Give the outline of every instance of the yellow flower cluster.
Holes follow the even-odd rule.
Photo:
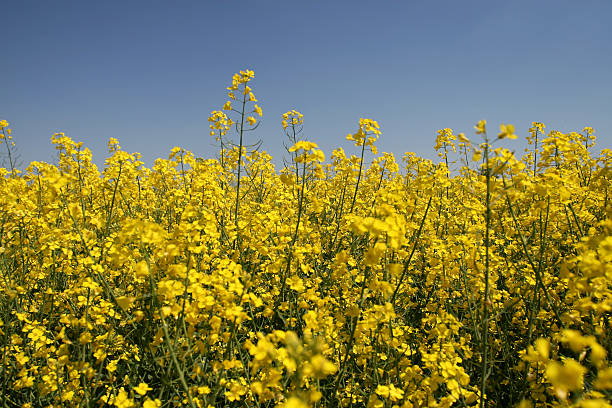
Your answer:
[[[355,141],[355,146],[369,146],[374,154],[378,153],[377,152],[374,143],[378,138],[381,134],[380,127],[376,120],[360,118],[359,123],[359,127],[356,133],[347,135],[346,139],[350,141]]]
[[[293,110],[283,115],[283,129],[291,142],[289,162],[277,172],[268,154],[243,144],[241,122],[248,119],[253,71],[242,71],[234,77],[225,109],[239,116],[235,123],[222,111],[212,111],[209,128],[222,144],[219,159],[198,158],[178,146],[148,169],[136,153],[128,153],[112,138],[103,169],[93,164],[91,151],[59,132],[51,139],[60,154],[57,165],[33,161],[23,173],[0,168],[0,406],[224,407],[436,407],[495,406],[610,407],[612,395],[612,290],[611,149],[595,153],[593,131],[544,133],[544,124],[533,123],[529,152],[518,158],[510,149],[495,145],[515,136],[512,125],[501,125],[501,136],[489,142],[483,120],[475,128],[485,141],[477,147],[463,134],[441,129],[435,143],[445,161],[438,164],[408,152],[400,162],[390,153],[377,154],[374,144],[381,131],[375,120],[360,119],[358,131],[349,137],[361,151],[360,157],[336,148],[327,163],[316,143],[299,138],[304,116]],[[232,128],[241,143],[229,142]],[[0,122],[6,138],[8,122]]]
[[[4,144],[6,151],[6,158],[8,162],[8,167],[12,175],[20,174],[20,171],[16,169],[15,162],[15,143],[12,136],[12,129],[8,127],[9,125],[8,121],[4,120],[0,120],[0,145]]]
[[[209,127],[211,128],[210,135],[215,136],[218,131],[219,138],[227,134],[233,123],[224,112],[216,110],[211,112],[211,114],[208,120],[210,123]]]
[[[223,105],[223,110],[232,110],[232,101],[238,101],[242,106],[242,112],[243,114],[247,102],[258,102],[253,93],[251,88],[248,84],[254,77],[254,72],[251,70],[242,71],[233,75],[231,87],[227,87],[229,100]],[[257,121],[254,116],[249,116],[245,118],[249,125],[253,126]],[[262,114],[262,109],[255,103],[252,113],[257,113],[261,118]],[[242,98],[236,97],[237,93],[242,94]]]
[[[301,163],[317,161],[320,162],[324,162],[325,156],[323,152],[319,149],[317,144],[313,142],[303,141],[302,140],[297,142],[291,147],[287,150],[291,153],[299,151],[303,151],[303,153],[295,158],[296,163]]]
[[[282,115],[282,127],[285,129],[290,125],[294,127],[297,126],[301,126],[303,123],[303,115],[299,112],[295,110],[292,110],[287,112]]]

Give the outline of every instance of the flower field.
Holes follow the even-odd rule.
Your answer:
[[[10,160],[0,180],[0,403],[4,407],[307,407],[612,407],[612,230],[610,192],[612,150],[596,147],[593,128],[564,134],[534,122],[527,137],[529,149],[520,154],[505,147],[517,136],[511,124],[491,132],[484,120],[478,122],[472,136],[441,129],[435,141],[439,164],[407,152],[402,158],[376,151],[381,132],[377,121],[361,118],[343,148],[335,149],[329,158],[303,134],[304,117],[293,109],[278,119],[289,143],[283,169],[275,168],[271,157],[253,144],[262,111],[252,90],[253,71],[240,71],[228,87],[228,101],[207,120],[220,149],[215,159],[204,159],[178,147],[147,169],[137,153],[124,152],[116,139],[109,140],[109,155],[101,171],[93,164],[91,151],[60,133],[51,138],[59,153],[58,165],[34,161],[21,173],[12,162],[13,137],[6,121],[0,121],[2,148]]]

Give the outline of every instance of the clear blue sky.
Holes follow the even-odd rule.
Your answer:
[[[59,130],[93,150],[96,164],[104,162],[108,137],[117,137],[125,151],[141,152],[148,166],[157,157],[166,157],[175,144],[191,150],[198,156],[211,157],[216,152],[208,131],[208,114],[223,105],[233,72],[247,68],[255,70],[254,90],[264,111],[262,126],[248,137],[263,140],[263,147],[275,156],[283,153],[280,114],[292,108],[305,114],[305,134],[323,148],[328,156],[337,145],[354,152],[344,136],[355,129],[360,116],[379,120],[383,133],[378,148],[400,155],[407,150],[432,159],[436,131],[447,126],[474,139],[473,124],[486,117],[490,131],[497,131],[500,122],[515,124],[522,137],[533,120],[562,131],[580,130],[587,125],[595,128],[600,148],[612,148],[612,1],[539,0],[517,1],[142,1],[7,1],[2,2],[2,44],[0,118],[10,122],[24,164],[33,160],[54,161],[50,136]],[[511,141],[519,152],[523,144]]]

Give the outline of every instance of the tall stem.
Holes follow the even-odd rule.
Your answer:
[[[302,180],[301,189],[299,193],[298,212],[295,230],[292,239],[289,244],[288,250],[287,261],[286,267],[282,278],[281,289],[279,297],[275,305],[277,307],[278,302],[284,301],[284,293],[286,289],[286,282],[290,269],[293,253],[293,248],[297,240],[303,209],[303,201],[305,188],[306,176],[306,163],[304,163],[303,168],[303,173]],[[298,164],[296,161],[296,168],[298,168]]]
[[[535,135],[534,154],[534,163],[533,174],[534,178],[536,176],[537,166],[537,157],[538,139],[538,129],[536,129]]]
[[[9,144],[11,142],[9,139],[5,129],[2,129],[2,130],[4,137],[4,142],[6,146],[9,160],[9,162],[11,169],[11,174],[13,174],[15,169],[14,168],[15,165],[12,157],[12,153]]]
[[[243,148],[243,134],[245,111],[246,99],[246,95],[243,95],[241,115],[240,132],[238,161],[236,197],[235,204],[234,216],[236,232],[236,241],[238,241],[239,234],[238,223],[238,215],[240,194],[241,172],[242,146]]]
[[[482,377],[481,384],[480,407],[484,408],[486,405],[485,395],[487,378],[488,339],[489,313],[488,307],[489,297],[489,276],[490,222],[491,209],[490,206],[490,183],[491,171],[489,161],[489,148],[488,139],[485,137],[485,145],[486,175],[485,222],[486,226],[485,237],[485,286],[483,306],[482,335],[482,362],[481,369]]]
[[[352,213],[356,201],[356,197],[358,190],[360,181],[362,173],[363,163],[363,161],[365,146],[366,141],[364,139],[362,146],[360,161],[359,170],[357,181],[349,213]]]

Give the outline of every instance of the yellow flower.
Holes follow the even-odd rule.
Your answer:
[[[143,404],[143,408],[157,408],[161,407],[161,401],[158,399],[152,400],[147,398],[144,402]]]
[[[477,125],[475,127],[476,130],[476,134],[485,134],[486,132],[486,120],[483,119],[483,120],[478,121]]]
[[[225,397],[230,401],[239,401],[243,395],[245,395],[248,389],[245,384],[243,384],[244,380],[240,381],[232,380],[229,385],[229,390],[225,392]]]
[[[311,358],[309,362],[312,369],[312,375],[316,378],[323,378],[331,374],[335,373],[337,370],[337,366],[320,354],[316,354]]]
[[[550,351],[550,346],[549,342],[545,339],[544,338],[540,338],[536,340],[535,345],[535,349],[538,353],[543,359],[548,359]]]
[[[291,176],[287,174],[281,174],[279,177],[281,182],[286,185],[289,186],[295,184],[293,176]]]
[[[201,394],[205,395],[210,394],[211,390],[208,386],[201,386],[197,388],[199,394]]]
[[[252,70],[247,70],[241,70],[240,73],[242,77],[242,81],[247,82],[254,78],[254,71]]]
[[[115,398],[113,402],[114,406],[118,408],[129,408],[134,406],[135,405],[134,400],[131,399],[123,388],[121,388],[118,394]]]
[[[153,390],[145,383],[140,382],[138,386],[132,389],[140,395],[145,395],[148,391]]]
[[[530,132],[534,133],[538,131],[541,133],[542,133],[545,127],[546,126],[542,123],[538,122],[532,122],[532,128],[528,129],[530,130]]]
[[[295,110],[292,110],[287,112],[282,115],[282,125],[285,130],[287,128],[289,123],[290,123],[294,126],[298,126],[303,124],[303,115],[299,112]]]
[[[124,310],[128,310],[132,305],[136,299],[135,297],[126,296],[116,297],[117,304]]]
[[[498,138],[501,139],[507,138],[510,139],[515,139],[518,137],[514,134],[515,130],[515,129],[513,125],[506,125],[502,123],[500,126],[500,133],[498,134]]]
[[[79,342],[82,344],[87,344],[91,342],[92,340],[92,336],[90,332],[88,331],[83,333],[82,333],[79,338]]]
[[[309,405],[304,402],[299,398],[295,397],[290,397],[284,402],[279,405],[280,408],[309,408]]]
[[[396,387],[392,384],[387,385],[378,385],[375,391],[375,393],[381,396],[381,397],[390,399],[392,401],[398,401],[402,399],[404,392],[402,389]]]
[[[72,401],[74,396],[74,391],[65,391],[62,393],[61,400],[64,401]]]
[[[318,147],[317,143],[305,141],[297,141],[293,146],[288,149],[289,152],[294,152],[301,149],[301,150],[308,151]]]
[[[149,270],[146,261],[141,261],[136,264],[136,265],[134,269],[136,277],[143,278],[149,276]]]
[[[380,128],[378,122],[372,119],[360,118],[359,123],[359,127],[356,133],[347,135],[346,139],[350,141],[355,141],[355,146],[362,146],[365,144],[371,148],[375,148],[374,143],[378,138],[381,134]]]
[[[586,372],[586,368],[581,365],[576,361],[572,359],[568,359],[562,364],[556,361],[551,361],[546,368],[546,375],[551,384],[556,388],[558,393],[563,400],[565,395],[566,397],[568,391],[573,391],[581,389],[583,386],[583,377]]]
[[[612,366],[607,368],[599,371],[596,381],[595,380],[594,385],[597,389],[604,390],[612,390]]]
[[[463,143],[468,144],[470,144],[470,140],[463,134],[465,133],[458,133],[457,136],[458,140]]]

